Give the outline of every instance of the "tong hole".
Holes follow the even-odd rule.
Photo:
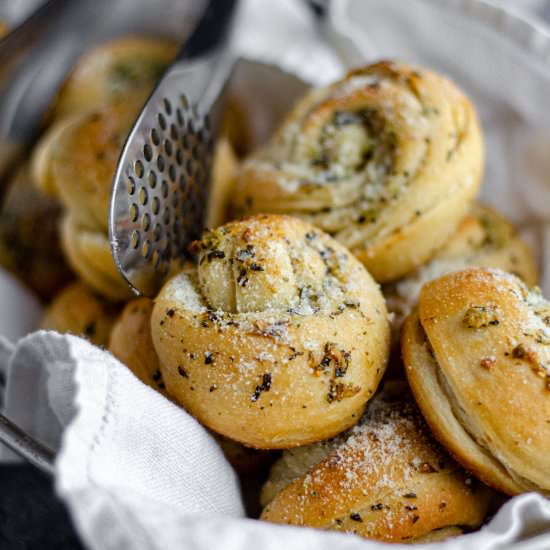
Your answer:
[[[172,144],[170,140],[166,139],[164,143],[164,148],[167,156],[171,156],[173,152],[173,148]]]
[[[179,187],[181,192],[184,192],[186,188],[186,181],[183,175],[180,175],[179,180]]]
[[[128,179],[126,183],[126,188],[128,195],[132,196],[135,192],[135,187],[136,189],[135,182],[132,177],[128,177]]]
[[[143,205],[147,205],[148,195],[146,188],[145,187],[141,187],[139,191],[139,202]]]
[[[170,99],[164,98],[163,100],[165,112],[169,117],[172,113],[172,106],[169,100]]]
[[[139,210],[137,205],[134,203],[130,205],[129,212],[129,217],[131,222],[135,222],[138,218],[139,214]]]
[[[153,155],[151,146],[147,143],[146,143],[143,148],[143,152],[145,160],[148,162],[149,162],[153,159],[152,158]]]
[[[162,229],[160,225],[161,224],[156,223],[154,227],[152,232],[153,236],[153,238],[157,243],[160,239],[162,234]]]
[[[151,208],[154,215],[158,215],[160,208],[159,198],[155,197],[152,200]]]
[[[168,184],[166,180],[163,180],[161,186],[161,193],[163,198],[167,198],[169,189],[168,188]]]
[[[148,175],[148,181],[149,185],[153,190],[156,186],[157,182],[157,177],[155,172],[154,171],[150,171]]]
[[[189,103],[187,97],[183,94],[181,94],[180,97],[180,102],[182,106],[185,110],[188,110],[189,108]]]
[[[183,161],[183,153],[181,149],[177,149],[176,154],[176,163],[180,166],[182,165]]]
[[[140,160],[136,160],[134,164],[134,171],[137,177],[140,178],[142,177],[144,173],[144,169],[143,164]]]
[[[131,235],[130,242],[132,248],[137,249],[139,245],[140,239],[140,235],[138,231],[134,230]]]
[[[176,170],[175,165],[171,164],[169,167],[169,176],[172,182],[175,182],[176,180]]]
[[[153,128],[151,131],[151,139],[154,145],[157,146],[160,144],[160,137],[156,128]]]
[[[158,117],[158,122],[160,127],[162,130],[166,130],[167,126],[167,123],[165,118],[163,114],[161,113],[159,113],[157,119]]]
[[[163,172],[165,168],[165,162],[164,157],[160,154],[159,153],[157,160],[157,166],[160,172]]]
[[[161,257],[158,251],[156,250],[154,250],[151,257],[151,261],[155,269],[156,269],[159,267],[161,259]]]
[[[149,230],[150,226],[150,218],[149,214],[145,213],[144,213],[141,220],[142,229],[147,232]]]
[[[181,126],[185,125],[184,124],[184,121],[183,114],[180,108],[177,108],[176,112],[176,116],[178,124]]]
[[[146,239],[143,243],[141,251],[142,255],[145,259],[149,259],[151,254],[151,245],[149,241]]]

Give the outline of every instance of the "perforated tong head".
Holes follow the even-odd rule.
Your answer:
[[[121,155],[114,179],[110,205],[109,230],[112,252],[119,271],[136,293],[153,296],[167,276],[174,262],[181,262],[186,258],[188,246],[203,230],[215,139],[219,125],[224,90],[235,62],[229,46],[230,29],[237,0],[212,1],[208,6],[200,23],[154,90],[129,135]]]

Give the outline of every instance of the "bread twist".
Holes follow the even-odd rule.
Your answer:
[[[270,143],[245,163],[235,194],[235,207],[238,213],[278,212],[296,215],[332,234],[364,263],[376,280],[383,282],[401,277],[429,259],[454,231],[479,187],[483,163],[483,146],[476,114],[468,99],[448,80],[430,71],[392,62],[380,62],[350,72],[345,78],[328,87],[311,91],[293,109]]]
[[[152,317],[152,334],[168,393],[208,427],[235,440],[260,448],[283,448],[319,440],[336,434],[357,422],[367,401],[373,394],[385,369],[388,351],[388,320],[383,298],[377,286],[361,264],[344,248],[322,232],[299,220],[280,216],[261,216],[228,224],[206,234],[197,245],[197,264],[169,281],[156,299]]]

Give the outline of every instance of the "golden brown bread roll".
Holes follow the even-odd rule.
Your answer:
[[[128,301],[133,295],[127,284],[119,273],[113,260],[110,245],[107,234],[101,231],[95,231],[79,224],[71,214],[65,214],[61,224],[61,233],[63,249],[66,258],[77,275],[94,290],[112,301]]]
[[[109,351],[125,365],[144,383],[166,396],[166,391],[159,364],[158,357],[153,346],[151,334],[151,315],[153,308],[153,300],[142,297],[131,301],[124,308],[113,327],[109,339]],[[271,453],[248,448],[238,443],[218,435],[213,434],[231,465],[241,474],[247,474],[255,471],[271,460]]]
[[[14,274],[43,299],[50,299],[74,277],[62,255],[58,226],[62,209],[58,201],[36,189],[30,181],[28,166],[25,164],[20,167],[11,181],[7,184],[7,188],[0,211],[0,265]]]
[[[62,228],[63,245],[71,266],[84,281],[98,292],[114,300],[125,300],[132,297],[128,287],[117,271],[111,256],[107,235],[108,207],[112,181],[120,152],[130,129],[148,94],[176,52],[176,46],[172,41],[135,37],[124,37],[104,44],[86,54],[78,63],[62,89],[52,110],[56,120],[35,148],[32,161],[32,176],[35,183],[42,191],[60,198],[67,211]]]
[[[272,468],[270,476],[262,491],[262,500],[265,506],[260,518],[267,521],[351,532],[367,538],[393,542],[423,542],[460,534],[464,527],[474,528],[480,525],[486,514],[490,492],[466,474],[432,439],[404,382],[386,382],[383,389],[370,403],[359,425],[331,440],[284,451],[283,456]]]
[[[53,330],[62,333],[69,333],[84,337],[94,344],[100,346],[106,346],[108,342],[110,333],[118,312],[118,308],[91,291],[88,287],[81,283],[72,283],[58,294],[46,310],[40,324],[40,329]]]
[[[241,158],[251,150],[253,138],[250,126],[250,114],[243,99],[235,95],[229,95],[226,100],[221,125],[220,132],[221,136],[228,141],[239,158]]]
[[[228,210],[231,196],[237,176],[239,164],[231,143],[227,139],[223,138],[218,141],[215,149],[212,169],[210,191],[207,208],[206,223],[206,227],[211,228],[215,228],[228,221]]]
[[[538,290],[528,291],[525,285],[516,277],[498,270],[473,268],[449,274],[427,284],[421,291],[418,309],[409,316],[403,328],[402,349],[406,372],[418,405],[435,435],[462,464],[488,484],[508,494],[535,491],[550,495],[550,324],[550,304],[542,298]]]
[[[399,333],[402,323],[416,305],[421,288],[424,284],[445,274],[472,266],[497,268],[516,274],[529,286],[536,284],[538,276],[536,264],[532,252],[513,227],[504,217],[491,208],[476,203],[460,224],[456,231],[434,258],[413,274],[394,283],[384,286],[383,291],[389,311],[393,314],[392,323],[392,339],[396,344],[399,340]]]
[[[137,90],[149,91],[153,88],[165,69],[177,53],[177,44],[170,40],[137,36],[128,36],[109,41],[91,50],[80,58],[62,88],[55,103],[53,110],[56,117],[61,117],[78,112],[92,111],[114,100],[125,97],[129,92],[133,93]]]
[[[58,195],[66,210],[61,230],[63,248],[70,264],[79,277],[95,290],[112,300],[128,300],[132,295],[127,284],[119,274],[111,255],[107,232],[108,209],[112,182],[119,155],[127,135],[142,104],[143,98],[141,93],[127,95],[124,99],[115,101],[94,112],[63,120],[46,135],[36,151],[33,161],[33,173],[35,181],[45,191]]]
[[[111,353],[124,364],[144,383],[155,389],[166,396],[165,385],[163,380],[157,355],[153,346],[151,334],[151,315],[153,307],[153,301],[148,298],[142,297],[133,300],[126,304],[111,331],[108,348]]]
[[[197,246],[197,264],[171,279],[156,298],[152,318],[152,334],[168,393],[209,428],[230,438],[258,448],[284,448],[319,440],[332,436],[357,422],[368,399],[373,395],[386,366],[389,334],[386,308],[378,287],[364,268],[347,250],[325,234],[300,220],[282,216],[265,215],[230,223],[206,234]]]
[[[55,142],[50,145],[48,158],[43,167],[43,171],[49,171],[57,192],[65,206],[82,226],[107,231],[108,208],[112,181],[119,156],[129,131],[142,105],[144,97],[140,94],[133,94],[124,97],[84,116],[77,117],[77,122],[65,125],[64,130],[59,133]]]
[[[385,282],[397,279],[423,264],[446,242],[458,225],[478,189],[483,166],[483,144],[476,114],[468,99],[448,80],[430,71],[397,63],[383,61],[352,71],[342,80],[325,88],[312,90],[296,105],[269,144],[244,164],[235,193],[235,208],[238,213],[276,212],[296,215],[330,233],[356,255],[378,281]]]
[[[66,116],[55,122],[46,130],[37,143],[32,151],[30,167],[31,178],[35,186],[41,191],[46,194],[56,197],[58,194],[53,173],[53,164],[52,159],[59,141],[63,138],[64,134],[77,129],[78,125],[84,120],[86,115],[80,113],[72,116]]]

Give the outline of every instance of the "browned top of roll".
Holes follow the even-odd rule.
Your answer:
[[[273,472],[263,492],[264,498],[274,493],[270,483],[280,490],[262,512],[262,519],[279,523],[287,523],[353,532],[369,538],[395,542],[415,539],[439,528],[460,525],[478,526],[485,514],[488,500],[488,492],[464,472],[432,439],[404,384],[400,382],[389,382],[379,395],[372,400],[360,424],[335,440],[284,452],[295,455],[310,453],[317,461],[285,486],[280,487],[285,467],[285,456]],[[307,459],[301,462],[307,466]]]
[[[550,396],[550,304],[543,299],[538,288],[529,292],[519,279],[502,271],[478,268],[449,274],[424,286],[420,296],[418,312],[409,319],[404,331],[403,350],[409,380],[422,410],[434,431],[455,456],[489,483],[509,493],[537,490],[547,493],[550,489]]]

